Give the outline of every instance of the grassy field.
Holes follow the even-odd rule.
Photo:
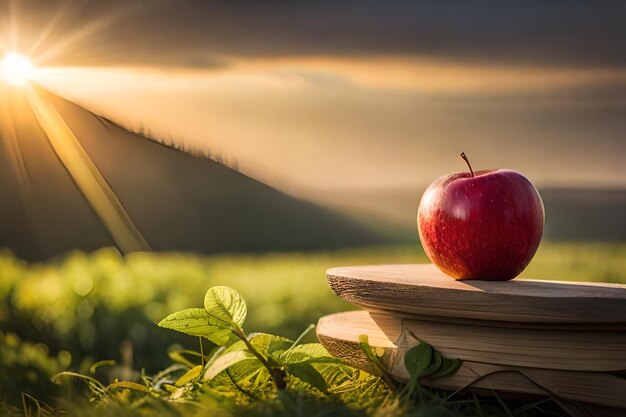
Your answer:
[[[48,381],[52,374],[68,369],[84,372],[94,360],[115,359],[120,365],[115,372],[144,369],[150,374],[171,364],[166,352],[173,346],[196,348],[197,340],[158,328],[155,324],[171,312],[201,305],[205,290],[216,285],[227,285],[237,290],[247,300],[249,313],[245,331],[261,331],[296,338],[302,330],[325,314],[353,308],[333,295],[326,284],[325,272],[329,267],[361,264],[426,262],[425,256],[415,245],[329,252],[252,255],[226,255],[206,257],[175,253],[169,254],[138,253],[123,257],[114,249],[105,249],[91,254],[75,253],[45,264],[27,264],[6,253],[0,254],[0,401],[17,404],[22,391],[51,402],[58,393]],[[522,278],[618,282],[626,283],[626,244],[578,243],[544,243]],[[113,378],[114,372],[102,378]]]

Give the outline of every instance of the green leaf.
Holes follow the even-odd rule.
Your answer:
[[[268,380],[270,376],[261,362],[257,360],[244,360],[230,366],[227,371],[229,375],[236,383],[241,385],[248,384],[254,379],[259,377],[261,373],[264,380]]]
[[[288,365],[288,374],[295,377],[317,389],[322,392],[326,392],[328,388],[327,384],[325,380],[319,372],[311,365],[307,363],[299,363],[295,364]]]
[[[222,352],[220,352],[220,354],[242,350],[247,350],[247,346],[246,345],[242,340],[238,339],[238,340],[231,344],[227,346],[225,346],[225,350]]]
[[[233,365],[243,361],[257,361],[259,360],[247,351],[243,350],[239,350],[237,351],[225,353],[217,358],[208,368],[205,372],[204,377],[205,380],[210,380],[226,369]]]
[[[270,355],[279,354],[283,352],[293,344],[293,340],[280,336],[263,333],[255,333],[248,336],[249,341],[255,348],[266,356]]]
[[[222,328],[235,329],[241,329],[245,320],[247,313],[247,307],[245,301],[237,291],[225,286],[216,286],[208,290],[205,296],[204,303],[204,309],[212,318],[211,324]]]
[[[175,377],[174,374],[178,374],[186,372],[190,367],[196,366],[193,364],[189,367],[179,364],[174,364],[154,375],[151,379],[151,386],[160,386],[165,383],[169,382]]]
[[[173,385],[169,384],[163,384],[163,386],[162,386],[167,392],[172,394],[178,391],[179,389]]]
[[[181,387],[190,382],[198,378],[200,375],[202,371],[203,367],[202,365],[198,365],[191,369],[178,379],[175,383],[176,387]]]
[[[275,353],[281,353],[292,345],[292,340],[284,337],[263,333],[250,333],[247,337],[251,345],[257,350],[265,356],[268,356]],[[247,345],[241,340],[239,340],[227,347],[226,352],[230,352],[238,350],[247,350]]]
[[[428,343],[421,343],[407,350],[404,356],[404,364],[410,376],[411,380],[416,380],[423,375],[427,368],[430,366],[433,354],[433,349]]]
[[[277,358],[279,363],[284,364],[309,363],[314,363],[331,362],[338,363],[337,359],[333,358],[323,346],[321,343],[310,343],[295,346],[285,351]]]
[[[463,363],[462,360],[456,359],[451,359],[443,358],[442,364],[438,370],[430,375],[429,374],[429,378],[437,378],[445,376],[450,376],[456,373]]]
[[[224,345],[229,341],[231,334],[230,330],[215,326],[211,322],[211,317],[204,308],[191,308],[171,314],[157,324],[161,327],[181,332],[193,336],[201,336],[206,338],[218,345]]]
[[[421,377],[429,376],[433,374],[439,370],[443,363],[443,359],[441,355],[437,351],[433,349],[432,352],[432,356],[430,365],[424,370],[420,376]]]
[[[328,385],[338,387],[346,382],[355,380],[359,376],[365,374],[365,372],[363,372],[337,361],[339,363],[325,363],[317,365],[316,368],[325,380]]]
[[[369,343],[369,337],[365,334],[359,335],[359,347],[365,354],[375,365],[380,375],[386,373],[385,367],[380,360],[379,356],[377,354]]]

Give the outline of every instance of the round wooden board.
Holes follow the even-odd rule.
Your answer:
[[[431,264],[413,265],[395,265],[361,266],[334,268],[327,271],[328,284],[339,297],[370,310],[388,310],[417,315],[459,319],[473,319],[509,323],[566,324],[593,324],[593,328],[626,331],[626,285],[598,283],[566,282],[515,279],[511,281],[455,281]]]
[[[502,365],[465,360],[456,375],[439,378],[433,380],[423,379],[422,384],[452,391],[467,389],[489,392],[524,394],[543,396],[555,395],[562,400],[600,405],[623,409],[609,415],[621,415],[626,407],[626,379],[610,373],[596,372],[567,371]],[[375,373],[376,369],[371,363],[359,346],[359,335],[368,334],[368,342],[375,350],[394,379],[405,382],[409,377],[403,361],[404,355],[410,346],[397,346],[380,328],[366,311],[353,311],[325,316],[320,319],[317,326],[317,337],[330,353],[353,366]],[[601,415],[593,411],[590,415]]]

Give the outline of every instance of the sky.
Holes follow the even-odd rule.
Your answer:
[[[149,129],[152,134],[197,148],[219,151],[237,158],[244,172],[287,191],[303,195],[313,190],[340,191],[424,186],[437,177],[466,169],[458,155],[463,150],[471,159],[475,169],[508,168],[519,170],[540,186],[626,187],[626,4],[618,2],[464,1],[287,1],[95,0],[71,1],[3,0],[0,11],[0,50],[19,49],[39,64],[38,81],[58,94],[129,127]]]

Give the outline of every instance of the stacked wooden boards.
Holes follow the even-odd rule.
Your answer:
[[[569,402],[594,404],[626,410],[626,286],[614,284],[581,283],[523,280],[500,282],[476,281],[455,281],[430,264],[418,265],[389,265],[337,268],[327,271],[329,285],[338,296],[365,309],[323,317],[318,324],[318,337],[330,352],[353,365],[368,368],[369,362],[357,345],[360,334],[367,334],[371,345],[381,349],[383,361],[397,380],[405,380],[408,375],[403,363],[403,353],[421,340],[430,344],[446,357],[462,359],[464,364],[454,376],[422,381],[428,385],[451,390],[464,388],[521,394],[550,395]]]

